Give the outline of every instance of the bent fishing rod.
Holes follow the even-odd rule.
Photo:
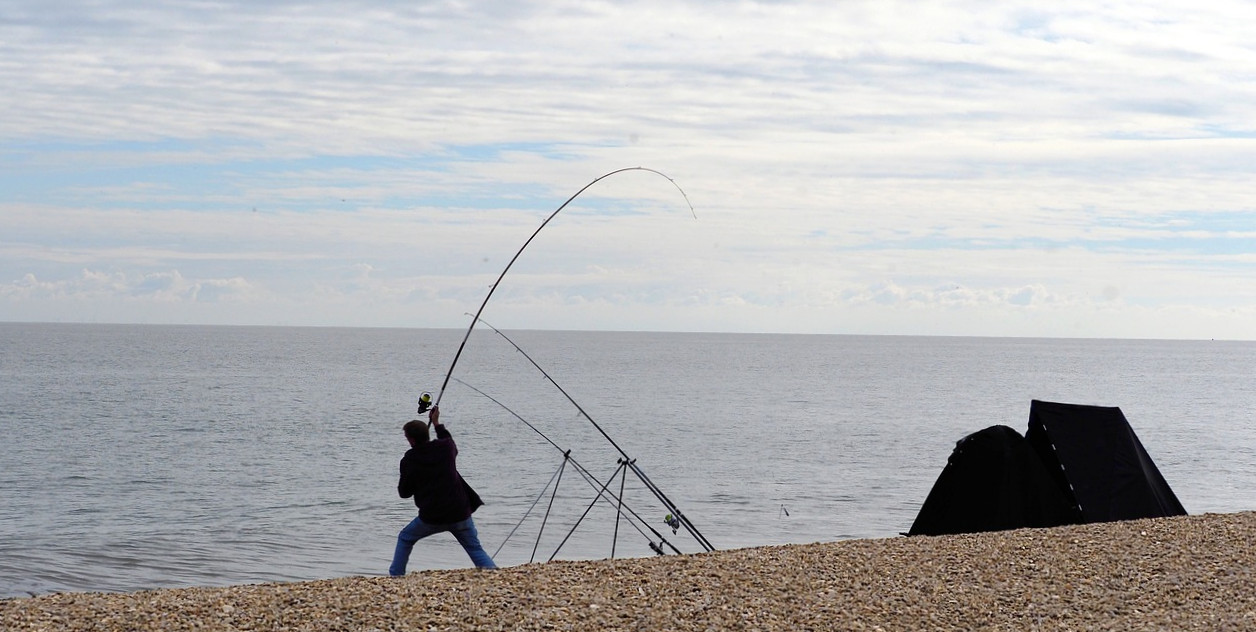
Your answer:
[[[680,192],[696,220],[696,213],[686,193],[673,179],[662,172],[651,168],[637,166],[618,169],[607,173],[592,180],[569,198],[546,218],[524,243],[510,260],[489,290],[471,322],[456,352],[432,407],[438,406],[465,346],[480,316],[502,280],[526,248],[554,217],[585,191],[600,181],[617,174],[632,171],[642,171],[656,174],[668,180]],[[421,402],[420,407],[421,412],[427,407]]]
[[[636,463],[605,431],[561,385],[525,351],[503,332],[477,315],[475,318],[498,334],[520,353],[574,406],[583,417],[591,423],[622,456],[622,462],[633,471],[647,488],[665,507],[670,513],[669,518],[674,517],[679,525],[683,525],[700,545],[707,551],[714,551],[715,547],[710,543],[676,505],[641,469]]]

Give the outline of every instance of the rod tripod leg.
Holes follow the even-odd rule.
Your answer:
[[[540,528],[538,532],[537,538],[529,563],[534,561],[544,529],[548,521],[549,516],[561,482],[562,473],[570,459],[570,449],[564,453],[564,461],[560,467],[559,471],[552,495]]]
[[[611,559],[615,559],[615,554],[618,536],[619,526],[623,511],[623,500],[627,475],[623,467],[618,470],[622,474],[621,479],[621,486],[620,493],[618,497],[618,504],[612,542],[611,553]],[[622,459],[619,461],[622,463]]]
[[[597,502],[602,499],[605,494],[607,489],[616,476],[623,474],[627,464],[621,460],[615,472],[608,478],[584,512],[571,528],[550,557],[549,561],[553,560],[575,531]]]

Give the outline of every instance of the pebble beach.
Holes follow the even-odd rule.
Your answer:
[[[0,628],[6,631],[303,630],[1256,630],[1256,511],[966,535],[857,540],[744,549],[683,556],[533,564],[492,571],[466,570],[414,572],[403,578],[366,577],[211,588],[166,589],[128,593],[64,593],[0,600]]]

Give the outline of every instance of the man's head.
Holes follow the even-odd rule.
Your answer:
[[[403,425],[403,431],[406,437],[412,446],[417,446],[428,442],[430,438],[427,423],[420,420],[412,420]]]

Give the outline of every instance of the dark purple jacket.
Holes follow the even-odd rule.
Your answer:
[[[447,429],[442,424],[435,424],[436,438],[408,450],[401,460],[398,492],[401,498],[413,497],[421,519],[430,524],[446,524],[465,520],[483,503],[479,496],[462,478],[456,468],[457,447]]]

